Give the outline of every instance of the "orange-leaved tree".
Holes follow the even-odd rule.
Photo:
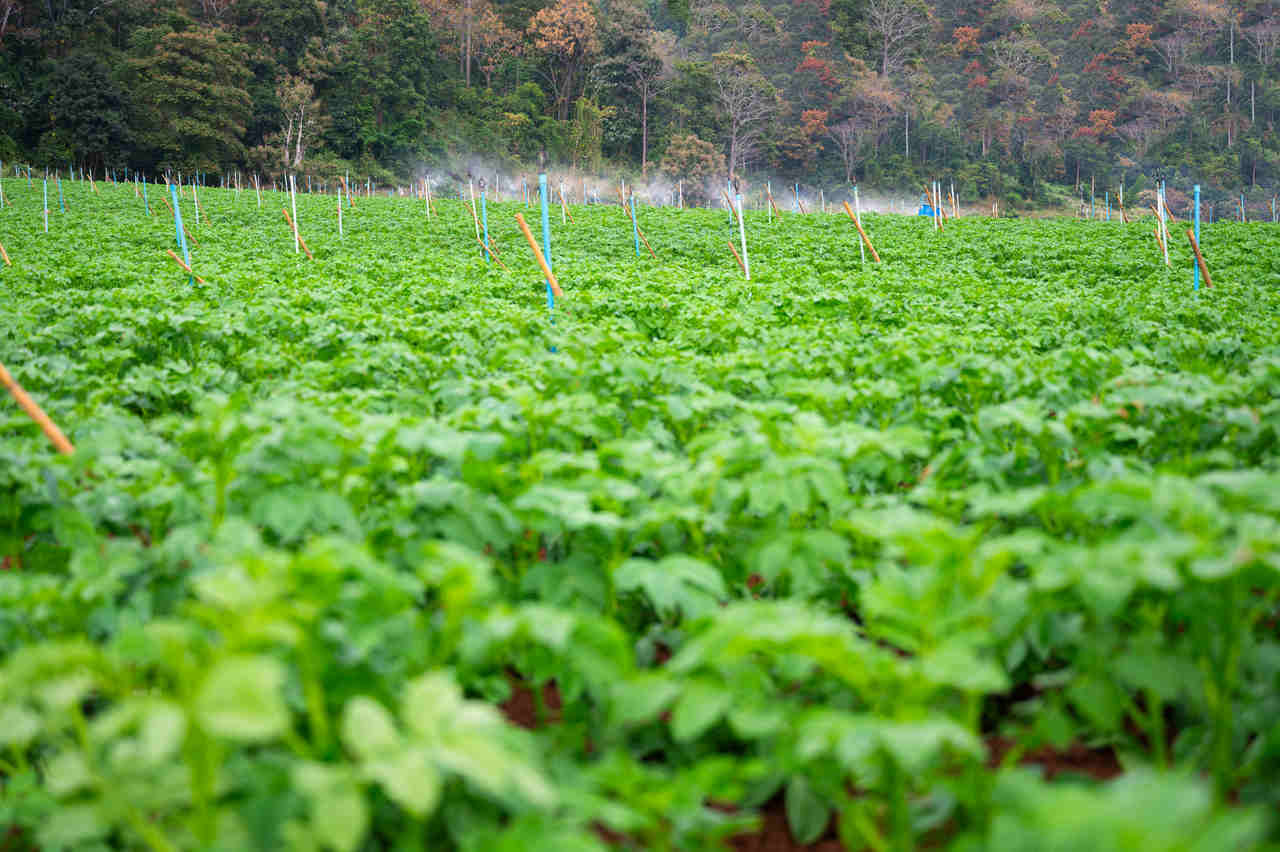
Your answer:
[[[542,9],[530,20],[529,31],[534,47],[544,58],[543,75],[551,86],[556,100],[557,118],[567,121],[570,105],[574,100],[589,61],[600,49],[597,20],[588,0],[559,0],[555,4]]]

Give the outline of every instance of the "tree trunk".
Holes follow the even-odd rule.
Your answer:
[[[464,13],[466,17],[465,26],[465,84],[468,89],[471,85],[471,72],[472,58],[471,54],[472,48],[472,14],[473,0],[466,0]]]
[[[303,157],[303,130],[305,126],[305,110],[306,106],[304,102],[300,109],[299,119],[296,137],[294,166],[296,167],[301,164]]]
[[[642,134],[642,177],[647,179],[647,109],[649,97],[648,84],[642,85],[641,96],[642,116],[641,114]]]

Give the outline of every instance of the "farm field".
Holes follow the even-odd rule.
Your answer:
[[[67,184],[42,234],[40,183],[5,179],[0,238],[14,264],[0,269],[0,360],[76,445],[62,457],[7,395],[0,404],[0,790],[0,850],[775,850],[1216,850],[1280,848],[1280,225],[1214,223],[1200,239],[1215,286],[1193,293],[1185,226],[1171,226],[1173,270],[1165,270],[1147,220],[1138,223],[964,218],[935,233],[924,217],[863,216],[883,263],[861,262],[856,231],[845,215],[746,214],[752,281],[745,281],[725,242],[738,234],[724,211],[639,208],[640,225],[660,259],[636,256],[630,222],[619,206],[573,207],[574,224],[553,208],[553,267],[565,292],[552,311],[514,213],[538,229],[536,206],[489,204],[488,221],[509,272],[484,263],[462,202],[358,197],[338,230],[334,196],[298,195],[298,223],[316,259],[295,253],[281,194],[201,190],[207,223],[182,199],[198,286],[172,260],[174,223],[152,184],[150,218],[130,186]]]

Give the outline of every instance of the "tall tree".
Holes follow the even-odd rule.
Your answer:
[[[608,57],[597,66],[600,73],[616,85],[633,93],[639,101],[641,142],[641,171],[647,175],[649,142],[649,115],[650,105],[671,78],[673,71],[674,42],[670,35],[657,32],[647,13],[637,10],[626,12],[615,10],[612,16],[613,20],[604,40],[604,52]]]
[[[590,60],[600,49],[598,26],[594,12],[587,0],[559,0],[555,4],[540,11],[530,21],[529,32],[534,46],[544,57],[544,76],[552,88],[556,103],[557,117],[563,121],[568,119],[569,109],[581,85],[585,70]]]
[[[128,127],[127,98],[101,58],[88,53],[75,53],[57,63],[52,73],[42,81],[29,121],[32,131],[39,130],[38,150],[45,152],[54,161],[73,159],[95,167],[118,164],[135,140]]]
[[[929,8],[920,0],[867,0],[866,13],[866,26],[878,43],[881,75],[887,77],[901,69],[903,63],[914,47],[918,38],[929,29]]]
[[[145,137],[162,163],[211,170],[240,160],[245,152],[243,140],[251,103],[246,87],[252,77],[244,61],[245,49],[224,30],[195,27],[163,36],[149,55],[130,61],[136,84],[134,88],[144,108]]]
[[[712,74],[718,103],[726,119],[729,134],[727,164],[731,174],[742,168],[755,149],[755,145],[765,129],[765,120],[774,113],[777,94],[771,83],[762,75],[749,55],[724,52],[714,55],[712,63]]]

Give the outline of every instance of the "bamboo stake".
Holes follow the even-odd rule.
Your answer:
[[[565,196],[563,183],[560,184],[559,190],[562,209],[562,213],[566,213],[568,216],[569,222],[576,224],[576,222],[568,205]]]
[[[191,241],[194,246],[198,247],[199,243],[198,242],[187,228],[184,221],[182,227],[183,231],[187,238]],[[167,199],[162,196],[162,198],[172,217],[175,214],[172,206]]]
[[[727,243],[745,277],[746,273],[746,268],[741,257],[736,248],[735,248],[731,239],[728,239]]]
[[[166,253],[196,280],[202,284],[208,283],[198,275],[193,272],[190,266],[171,249],[167,249]]]
[[[486,247],[483,241],[477,238],[477,241],[482,248],[488,250],[494,261],[505,270],[509,272],[510,271],[493,250],[492,245]]]
[[[852,221],[866,247],[870,252],[875,262],[880,264],[881,260],[870,240],[859,221],[850,207],[847,201],[842,203],[847,214]]]
[[[643,243],[650,253],[654,260],[658,260],[656,254],[648,242],[643,232],[635,221],[630,205],[627,204],[620,188],[614,188],[617,190],[621,203],[629,218],[635,225],[637,233]]]
[[[3,384],[23,411],[37,424],[59,453],[68,455],[73,453],[74,447],[57,426],[14,379],[4,366],[0,363],[0,384]]]
[[[737,214],[742,253],[742,258],[745,276],[747,281],[750,281],[750,261],[747,244],[745,237],[745,227],[741,202],[743,198],[738,193],[735,211]]]
[[[1168,254],[1167,245],[1161,231],[1161,219],[1159,211],[1153,203],[1150,207],[1156,219],[1156,238],[1165,260],[1167,268],[1170,265]]]
[[[519,212],[514,215],[521,230],[529,244],[536,260],[552,290],[553,294],[556,298],[563,298],[563,292],[545,259],[542,252],[523,217]]]
[[[777,207],[769,187],[766,187],[766,192],[769,203],[773,211],[774,215],[780,218],[780,212]]]
[[[474,194],[472,194],[470,200],[470,211],[473,217],[473,223],[475,230],[475,238],[481,242],[481,245],[483,245],[480,235],[480,227]]]
[[[1195,256],[1196,261],[1207,288],[1212,288],[1212,283],[1207,266],[1204,260],[1194,233],[1193,228],[1188,228],[1186,232]]]
[[[299,232],[293,220],[290,216],[287,208],[282,208],[282,212],[296,239],[307,256],[310,260],[314,260],[312,253]]]

